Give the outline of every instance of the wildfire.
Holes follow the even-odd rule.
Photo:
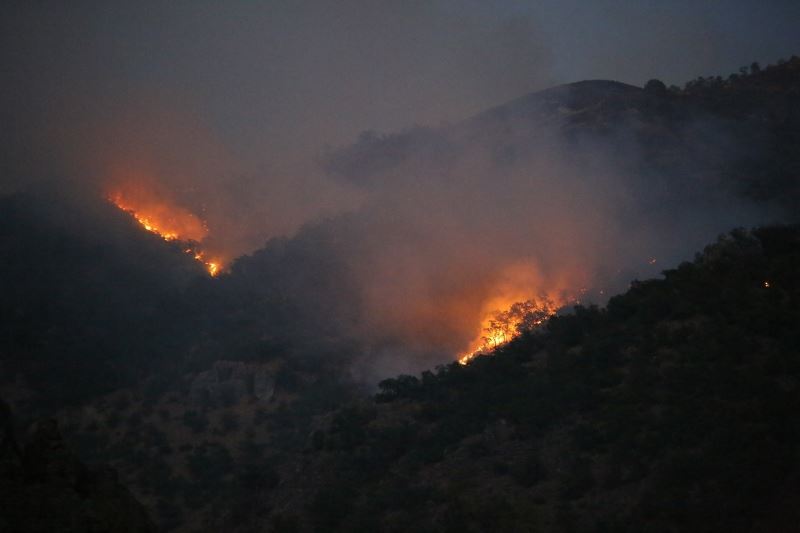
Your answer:
[[[134,218],[146,229],[151,232],[159,235],[163,238],[168,241],[175,240],[178,238],[178,234],[173,232],[163,231],[159,231],[158,226],[154,222],[147,218],[132,211]]]
[[[479,355],[485,354],[496,348],[505,344],[525,331],[530,331],[541,325],[555,313],[558,307],[554,302],[546,297],[541,297],[537,299],[530,299],[512,304],[503,311],[496,309],[487,314],[481,323],[481,335],[470,344],[471,348],[459,356],[458,361],[463,366]]]
[[[191,250],[186,253],[194,253],[194,259],[204,264],[210,275],[213,277],[219,274],[221,267],[221,263],[216,260],[206,260],[205,255],[203,251],[197,251]]]
[[[208,229],[201,219],[186,209],[181,207],[172,205],[164,201],[140,192],[135,194],[115,192],[108,196],[109,200],[119,208],[129,213],[147,230],[158,235],[167,241],[180,240],[201,242],[208,235]]]
[[[208,259],[204,251],[199,248],[199,244],[208,234],[208,229],[205,223],[198,217],[182,207],[171,205],[161,200],[155,199],[150,195],[143,194],[139,190],[137,195],[123,195],[120,191],[108,195],[108,200],[120,209],[130,214],[146,230],[157,235],[166,241],[182,241],[188,243],[183,251],[204,265],[209,274],[213,277],[218,275],[222,269],[222,262],[218,259]]]

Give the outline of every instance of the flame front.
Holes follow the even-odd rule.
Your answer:
[[[201,219],[186,209],[175,205],[171,205],[163,200],[139,192],[135,194],[123,194],[119,190],[107,196],[109,200],[119,208],[129,213],[147,230],[160,236],[166,241],[179,240],[201,242],[208,234],[208,229]]]
[[[493,281],[483,287],[484,297],[479,310],[473,318],[475,335],[463,351],[458,354],[457,359],[461,364],[466,364],[479,355],[486,354],[510,341],[522,333],[532,330],[546,322],[560,308],[570,303],[580,303],[575,295],[575,286],[580,287],[586,282],[585,273],[579,269],[571,268],[569,264],[562,265],[558,270],[548,272],[541,269],[537,261],[530,259],[508,264],[495,274]]]
[[[213,277],[218,275],[222,269],[222,261],[217,258],[210,259],[206,257],[206,252],[199,248],[199,243],[207,237],[209,231],[207,226],[199,217],[182,207],[171,205],[162,200],[155,199],[150,195],[143,195],[140,190],[137,195],[126,195],[118,191],[108,195],[108,200],[120,209],[130,214],[146,230],[157,235],[166,241],[184,241],[188,245],[182,250],[204,265],[209,274]]]
[[[470,343],[470,348],[459,356],[458,362],[463,365],[479,355],[485,354],[507,343],[525,331],[530,331],[541,325],[548,319],[555,314],[558,307],[553,301],[545,296],[541,296],[537,299],[529,299],[499,306],[487,314],[482,321],[480,335]]]

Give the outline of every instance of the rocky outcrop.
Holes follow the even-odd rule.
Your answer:
[[[245,363],[240,361],[224,361],[218,361],[208,370],[195,375],[191,381],[189,397],[191,403],[199,406],[212,405],[232,405],[249,398],[254,398],[259,401],[267,402],[273,397],[275,390],[275,377],[270,369],[262,365]]]
[[[275,378],[273,374],[269,372],[264,367],[256,371],[253,375],[254,385],[253,390],[253,394],[258,400],[267,401],[271,399],[275,392]]]

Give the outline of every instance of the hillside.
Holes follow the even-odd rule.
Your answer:
[[[280,500],[318,530],[531,531],[789,531],[798,523],[796,482],[800,471],[795,449],[800,429],[793,414],[800,405],[798,314],[800,251],[800,228],[777,227],[730,234],[705,250],[695,261],[665,272],[664,279],[634,283],[628,293],[612,298],[606,308],[577,308],[573,314],[552,319],[546,326],[465,367],[453,364],[418,377],[404,376],[382,382],[374,403],[366,402],[339,410],[311,440],[304,473],[289,482],[313,494],[299,507],[296,501]]]
[[[166,319],[166,305],[190,285],[203,278],[203,272],[173,244],[167,243],[140,228],[130,217],[88,193],[81,198],[78,190],[70,194],[45,193],[17,194],[0,198],[0,325],[0,386],[13,387],[15,381],[25,385],[26,399],[16,409],[52,411],[53,406],[83,401],[137,380],[148,373],[159,354],[171,352],[169,330],[175,324]]]
[[[369,231],[381,220],[347,215],[309,224],[290,239],[275,239],[232,264],[229,275],[210,284],[196,264],[179,252],[177,243],[167,243],[139,229],[128,216],[112,208],[92,190],[5,196],[0,205],[0,279],[4,296],[0,309],[4,331],[1,348],[4,380],[30,380],[30,388],[49,391],[40,401],[76,401],[147,376],[152,364],[168,364],[172,376],[191,368],[205,368],[219,358],[238,359],[293,354],[324,353],[336,358],[351,359],[358,340],[347,328],[367,315],[358,288],[362,274],[347,259],[373,247]],[[572,159],[587,158],[590,170],[596,153],[614,156],[613,173],[623,178],[635,200],[634,212],[623,212],[622,223],[660,228],[664,256],[678,256],[742,222],[736,218],[755,210],[766,221],[795,221],[800,191],[800,105],[796,96],[800,86],[800,59],[793,60],[727,79],[706,78],[688,83],[686,89],[643,89],[615,82],[589,81],[557,87],[523,97],[451,126],[435,129],[423,128],[387,135],[368,133],[352,146],[330,153],[324,162],[332,176],[358,182],[367,189],[383,182],[410,179],[422,166],[429,174],[446,173],[453,160],[470,153],[490,153],[500,186],[504,170],[536,144],[571,142]],[[707,220],[696,220],[695,210],[719,216],[718,196],[733,193],[745,201],[717,231],[698,232],[687,244],[685,236]],[[388,236],[391,246],[409,246],[400,236]],[[65,372],[71,380],[51,379]]]
[[[800,405],[799,283],[800,227],[778,226],[730,233],[690,261],[664,273],[663,279],[634,282],[626,293],[611,299],[605,308],[579,307],[466,366],[453,363],[416,376],[401,376],[381,382],[378,394],[371,399],[333,381],[321,381],[313,370],[254,363],[218,362],[209,373],[190,375],[170,393],[154,396],[145,388],[119,391],[88,408],[63,413],[67,431],[84,456],[110,462],[164,525],[184,530],[289,531],[483,531],[496,528],[515,531],[786,531],[798,522],[796,484],[800,470],[795,449],[800,430],[794,414]],[[266,388],[257,386],[260,367],[266,376],[279,376]]]
[[[132,217],[92,194],[18,194],[0,198],[0,393],[16,414],[19,435],[41,415],[58,418],[71,465],[94,484],[111,484],[98,465],[107,464],[119,472],[122,505],[138,513],[123,484],[163,529],[181,531],[695,531],[783,531],[799,523],[796,409],[800,406],[798,284],[800,241],[796,207],[800,197],[800,58],[729,77],[695,80],[682,89],[651,82],[644,88],[603,80],[581,82],[534,93],[452,125],[387,134],[365,132],[354,145],[330,151],[322,160],[327,172],[389,202],[308,223],[291,237],[274,238],[214,279],[180,246],[141,229]],[[612,262],[588,294],[620,293],[603,307],[567,305],[545,325],[462,367],[447,333],[463,331],[441,317],[480,298],[439,298],[480,279],[466,262],[480,255],[487,269],[500,266],[503,248],[480,249],[494,234],[461,250],[449,241],[473,241],[482,235],[482,196],[467,204],[465,188],[509,190],[499,211],[531,212],[537,184],[528,162],[542,146],[566,154],[574,190],[596,192],[577,203],[591,211],[607,191],[632,199],[619,210],[619,224],[653,238],[641,249],[628,241],[574,243],[587,258],[596,250]],[[522,222],[503,246],[546,253],[573,238],[563,227],[584,213],[572,211],[555,218],[534,214],[506,220]],[[412,260],[435,248],[432,289],[422,283],[424,330],[443,343],[428,345],[393,325],[381,312],[405,326],[408,316],[395,312],[412,299],[401,275],[405,266],[416,282],[420,265]],[[623,253],[646,265],[648,279],[719,234],[756,220],[758,229],[734,231],[656,280],[634,281]],[[419,190],[419,206],[394,225],[394,199]],[[2,490],[50,491],[48,484],[33,486],[12,457],[15,481]],[[56,500],[92,505],[74,479]],[[374,381],[399,372],[391,357],[415,371],[446,363],[417,375]],[[565,269],[561,255],[549,257],[553,271]],[[465,217],[438,218],[445,206]],[[427,204],[431,192],[444,194],[444,202]],[[425,239],[449,223],[440,241]],[[512,233],[501,213],[498,233]]]
[[[680,203],[690,191],[698,202],[707,198],[710,187],[718,193],[725,190],[791,217],[796,217],[794,206],[800,197],[800,151],[800,57],[741,72],[724,79],[717,75],[689,81],[683,89],[653,80],[644,88],[606,80],[582,81],[535,92],[443,128],[414,128],[403,132],[387,134],[366,131],[356,144],[330,153],[326,161],[331,174],[370,187],[398,177],[391,172],[410,162],[422,161],[437,168],[445,167],[461,153],[488,150],[497,163],[509,165],[523,157],[537,144],[566,142],[577,159],[599,152],[623,161],[615,171],[630,175],[630,180],[643,186],[640,199],[649,208],[660,208],[647,194],[647,188],[667,188],[673,197],[667,200]]]
[[[94,532],[121,532],[141,533],[158,531],[142,506],[119,482],[116,472],[107,468],[91,468],[79,461],[65,443],[55,420],[47,419],[38,421],[27,435],[19,437],[15,434],[15,421],[5,403],[0,402],[0,499],[3,511],[0,515],[0,530],[19,532],[71,531]]]

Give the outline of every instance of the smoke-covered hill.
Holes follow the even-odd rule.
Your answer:
[[[329,152],[322,160],[330,176],[361,188],[364,198],[360,209],[312,223],[287,242],[275,243],[239,261],[232,270],[247,270],[251,285],[273,284],[301,309],[324,309],[317,327],[330,327],[326,317],[335,317],[337,329],[362,344],[355,370],[371,379],[392,372],[418,370],[441,362],[466,349],[483,317],[496,305],[543,295],[563,305],[579,300],[603,303],[607,296],[625,288],[632,278],[657,275],[663,265],[680,262],[721,233],[735,227],[796,220],[800,115],[796,94],[800,85],[800,60],[724,80],[693,82],[684,90],[666,88],[655,80],[644,89],[609,81],[585,81],[535,93],[453,125],[388,134],[365,132],[354,145]],[[298,288],[311,279],[315,284],[312,296]],[[260,270],[284,274],[261,277]]]
[[[330,151],[320,161],[330,176],[359,188],[360,207],[308,223],[294,235],[271,240],[212,279],[178,242],[165,242],[99,196],[37,192],[0,198],[0,387],[20,415],[57,411],[66,421],[64,432],[85,458],[111,462],[164,527],[244,530],[263,528],[481,530],[488,521],[508,520],[508,528],[584,529],[603,520],[612,531],[650,521],[653,530],[756,528],[776,529],[765,519],[771,494],[778,518],[790,517],[770,476],[790,485],[794,465],[788,446],[795,433],[783,404],[794,406],[797,230],[783,227],[735,234],[663,279],[636,285],[604,310],[585,308],[551,321],[542,335],[528,336],[464,368],[450,363],[470,345],[494,307],[544,295],[568,311],[577,301],[605,303],[608,296],[683,260],[731,227],[797,221],[795,206],[800,197],[800,59],[727,79],[698,79],[681,90],[650,81],[645,89],[608,81],[582,82],[535,93],[456,124],[389,134],[365,133],[353,145]],[[441,371],[383,382],[378,404],[366,398],[361,387],[400,373],[415,373],[440,364]],[[748,471],[742,484],[724,469],[734,463]],[[739,434],[753,445],[733,450],[724,446]]]
[[[693,251],[731,227],[796,220],[800,135],[798,96],[799,59],[746,74],[696,80],[680,90],[652,82],[644,89],[608,81],[587,81],[537,92],[453,125],[384,135],[366,132],[354,145],[330,152],[322,161],[332,177],[356,184],[365,193],[361,208],[311,223],[291,237],[273,239],[261,249],[234,262],[228,275],[212,282],[178,248],[138,229],[130,218],[89,193],[41,193],[5,198],[1,214],[5,379],[13,381],[18,373],[52,398],[82,397],[141,373],[153,361],[172,367],[173,374],[218,360],[285,356],[348,360],[352,374],[367,381],[444,362],[465,349],[498,296],[510,301],[546,295],[564,304],[592,298],[600,303],[635,277],[655,275],[663,265],[689,258]]]

